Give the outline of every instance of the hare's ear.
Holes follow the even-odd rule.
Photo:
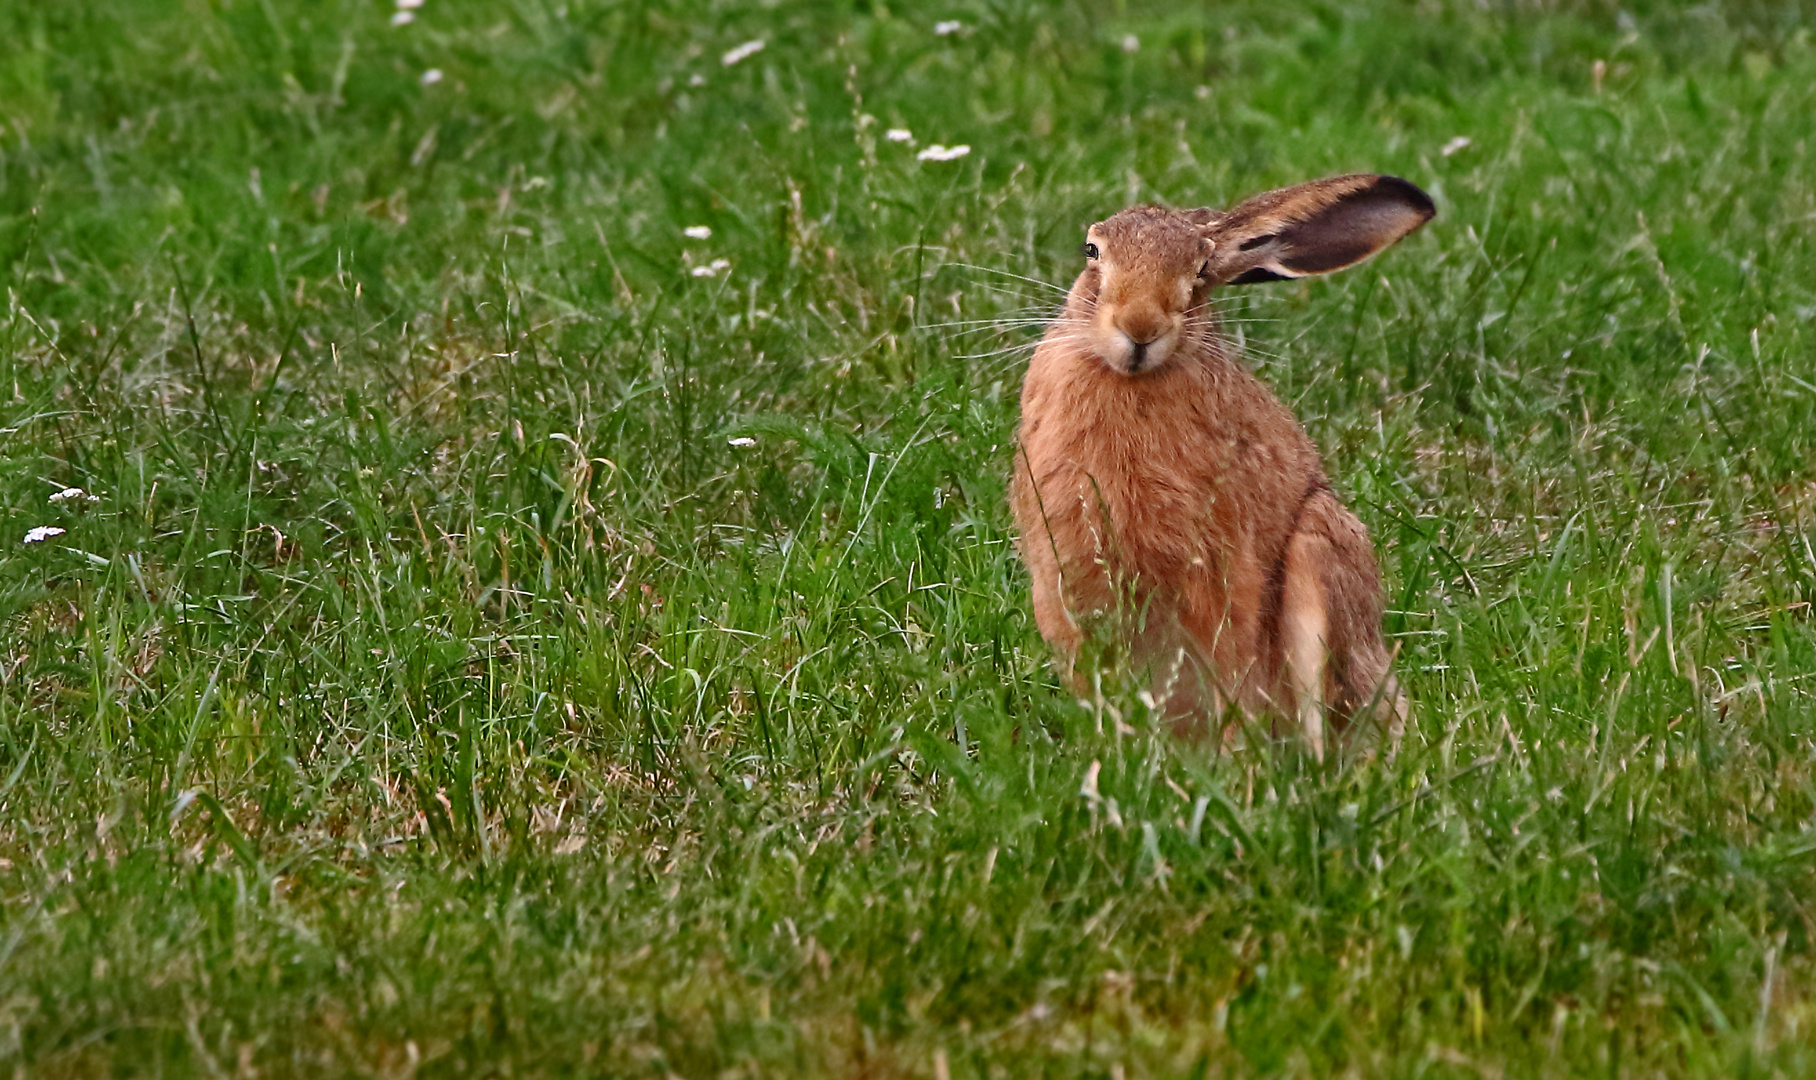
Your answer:
[[[1222,216],[1205,215],[1205,236],[1215,243],[1203,275],[1213,284],[1247,284],[1327,273],[1356,264],[1386,248],[1428,221],[1436,213],[1431,198],[1408,181],[1395,177],[1362,174],[1337,177],[1273,191],[1254,197]]]

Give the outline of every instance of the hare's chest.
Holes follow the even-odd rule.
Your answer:
[[[1229,526],[1241,516],[1227,512],[1239,490],[1227,483],[1239,447],[1186,424],[1163,432],[1150,427],[1128,428],[1108,434],[1074,430],[1054,439],[1039,460],[1031,461],[1048,522],[1070,563],[1087,563],[1153,582],[1171,580],[1209,566],[1227,546]]]

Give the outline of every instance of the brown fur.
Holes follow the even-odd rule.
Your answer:
[[[1423,192],[1395,178],[1352,175],[1268,193],[1227,213],[1136,207],[1091,228],[1087,264],[1032,359],[1023,387],[1019,454],[1011,491],[1039,627],[1074,681],[1079,648],[1088,633],[1122,647],[1152,678],[1155,695],[1183,729],[1197,729],[1232,705],[1297,721],[1312,753],[1322,757],[1327,713],[1336,731],[1369,706],[1396,739],[1407,711],[1380,635],[1382,589],[1368,533],[1331,491],[1316,449],[1291,412],[1233,357],[1207,296],[1218,285],[1326,272],[1364,259],[1422,224],[1433,212]]]

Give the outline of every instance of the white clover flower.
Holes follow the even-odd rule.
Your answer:
[[[728,67],[735,65],[764,49],[767,43],[763,40],[759,39],[744,43],[724,53],[721,58],[722,65]]]
[[[1472,140],[1466,136],[1458,136],[1449,140],[1441,149],[1441,155],[1448,158],[1472,145]]]
[[[710,239],[712,235],[712,231],[710,227],[703,225],[696,225],[683,228],[683,235],[691,239],[700,240],[705,240]]]
[[[1140,40],[1135,34],[1128,34],[1122,38],[1120,44],[1122,51],[1128,54],[1133,54],[1139,51],[1140,47]]]
[[[916,160],[941,162],[954,160],[968,155],[972,149],[967,145],[957,145],[949,148],[943,145],[936,143],[919,152]]]
[[[884,137],[886,141],[894,143],[913,143],[913,136],[911,130],[900,128],[891,128],[885,132]]]
[[[747,448],[757,445],[757,440],[751,437],[733,437],[728,440],[728,444],[732,447],[737,448]]]
[[[64,528],[53,526],[41,526],[30,529],[24,536],[23,543],[28,544],[38,543],[66,533]]]
[[[957,20],[948,20],[935,23],[933,31],[936,36],[948,36],[960,32],[963,28],[963,24]]]
[[[415,20],[415,16],[413,12],[405,10],[400,10],[393,15],[391,19],[391,24],[395,27],[400,27],[408,25]]]
[[[420,84],[426,87],[435,85],[440,82],[444,77],[443,73],[440,69],[432,68],[424,71],[420,79]]]
[[[707,79],[704,75],[696,73],[691,76],[688,80],[687,85],[694,88],[704,87],[707,83]]]

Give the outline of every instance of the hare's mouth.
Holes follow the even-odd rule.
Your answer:
[[[1146,341],[1140,341],[1118,328],[1105,335],[1099,351],[1106,365],[1116,372],[1126,375],[1145,374],[1161,367],[1173,358],[1178,338],[1177,332],[1167,332]]]

